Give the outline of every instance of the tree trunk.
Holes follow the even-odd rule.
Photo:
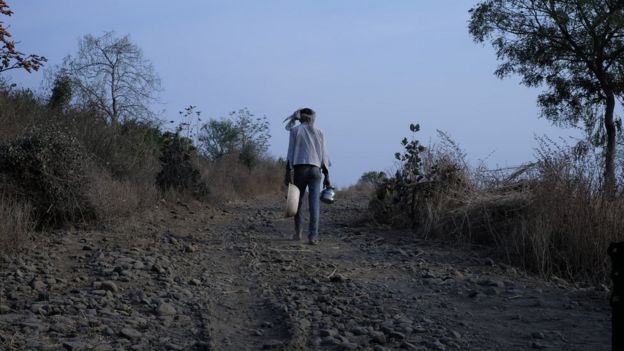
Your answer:
[[[606,107],[604,119],[605,127],[607,135],[604,175],[604,195],[610,199],[615,197],[615,166],[616,128],[614,118],[615,98],[613,93],[608,93],[607,96]]]
[[[111,127],[116,128],[118,124],[119,120],[119,115],[117,103],[117,98],[115,90],[116,84],[115,67],[114,64],[111,68],[111,81],[110,92],[111,96],[112,108]]]

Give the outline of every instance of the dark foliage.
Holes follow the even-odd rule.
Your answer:
[[[72,92],[71,81],[68,76],[60,75],[55,79],[53,88],[51,96],[48,101],[48,107],[54,110],[64,109],[64,108],[68,107],[72,97]]]
[[[230,154],[237,154],[239,157],[239,161],[250,169],[257,165],[265,155],[268,149],[270,136],[269,131],[269,124],[266,117],[256,118],[248,109],[244,108],[230,113],[229,118],[218,120],[212,119],[202,126],[200,131],[199,138],[200,146],[203,152],[212,160],[216,160]]]
[[[86,197],[89,183],[85,173],[85,165],[86,159],[82,148],[75,138],[63,132],[53,129],[38,131],[16,140],[10,144],[0,145],[0,175],[3,179],[0,183],[8,193],[13,193],[16,197],[32,204],[38,227],[59,227],[69,223],[76,223],[95,218],[95,213],[92,205]]]
[[[196,162],[197,152],[191,140],[181,136],[177,133],[167,132],[163,134],[160,160],[161,162],[161,170],[157,175],[156,182],[161,190],[165,190],[174,189],[178,191],[191,191],[194,195],[202,197],[208,195],[207,187],[201,180],[200,172]]]
[[[403,152],[397,152],[394,157],[402,162],[402,166],[396,173],[394,177],[386,178],[383,172],[376,174],[366,174],[369,178],[374,176],[375,188],[375,197],[371,200],[370,205],[373,215],[377,221],[402,227],[407,226],[417,227],[430,220],[424,211],[432,205],[445,194],[465,186],[461,169],[451,160],[444,158],[437,159],[432,163],[425,165],[424,155],[427,150],[418,140],[413,137],[411,141],[406,138],[402,139]],[[410,124],[410,131],[414,134],[420,130],[420,126],[416,124]]]
[[[378,186],[382,183],[387,180],[387,176],[385,172],[375,171],[368,171],[363,174],[358,181],[358,184],[369,186],[374,188]]]
[[[544,116],[557,124],[580,125],[586,128],[590,138],[605,148],[605,193],[611,197],[615,191],[615,167],[614,162],[618,121],[614,116],[616,102],[624,97],[624,10],[624,2],[617,0],[575,0],[563,1],[541,0],[489,0],[480,2],[471,12],[469,32],[477,42],[490,41],[502,63],[495,73],[501,78],[515,73],[521,76],[523,84],[532,87],[545,86],[546,90],[537,98]]]

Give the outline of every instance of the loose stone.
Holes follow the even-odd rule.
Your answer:
[[[176,309],[169,303],[161,303],[158,308],[158,313],[163,316],[171,316],[176,314]]]
[[[131,328],[123,328],[120,333],[123,336],[129,339],[137,339],[141,337],[142,337],[142,333],[141,333],[135,329]]]
[[[110,281],[103,281],[101,284],[101,289],[113,292],[118,292],[118,288],[116,284],[114,282]]]
[[[371,336],[373,342],[378,343],[383,345],[384,344],[387,342],[386,336],[383,332],[375,331],[374,331],[370,333],[370,337]]]
[[[45,290],[46,286],[46,285],[43,281],[39,280],[33,280],[31,283],[31,287],[35,290],[40,291]]]

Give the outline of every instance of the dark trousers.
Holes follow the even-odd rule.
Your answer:
[[[309,219],[309,228],[308,237],[310,240],[318,238],[319,217],[320,209],[321,173],[320,168],[312,165],[294,165],[294,183],[299,189],[301,195],[299,201],[297,213],[294,218],[295,224],[295,232],[301,234],[303,230],[304,212],[302,209],[303,205],[304,195],[306,188],[308,189],[309,209],[310,218]]]

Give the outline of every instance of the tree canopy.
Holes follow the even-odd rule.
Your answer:
[[[477,43],[489,41],[496,51],[498,59],[502,62],[495,73],[501,78],[517,73],[522,79],[522,83],[530,87],[541,86],[547,88],[537,97],[543,116],[559,125],[569,125],[585,127],[605,149],[605,193],[613,194],[615,187],[615,169],[614,162],[616,142],[617,124],[614,114],[616,101],[624,96],[624,2],[617,0],[489,0],[481,2],[470,10],[469,32]]]
[[[215,160],[229,154],[238,154],[241,162],[250,168],[252,168],[261,156],[265,154],[268,149],[270,136],[269,131],[269,125],[266,117],[255,117],[248,109],[244,108],[230,113],[229,118],[223,118],[219,120],[211,119],[201,127],[200,133],[198,139],[204,153],[211,159]]]

